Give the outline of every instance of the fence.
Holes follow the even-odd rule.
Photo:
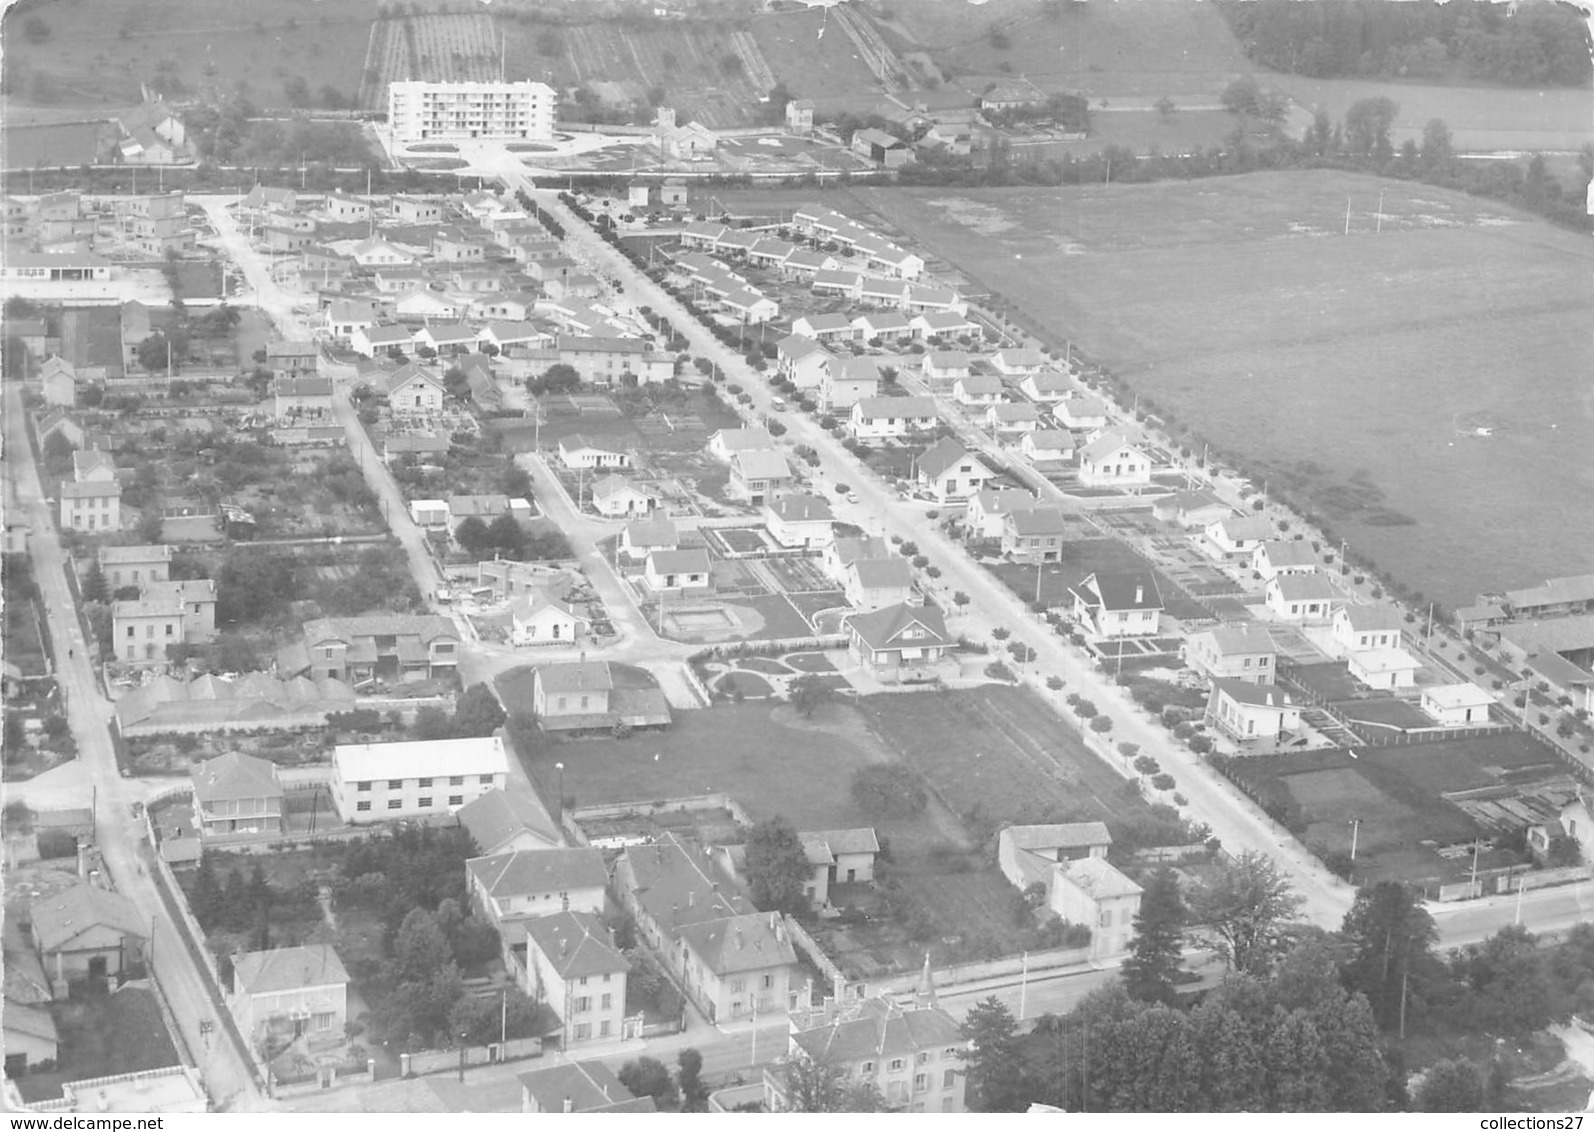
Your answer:
[[[967,983],[1008,976],[1020,977],[1088,963],[1090,956],[1090,947],[1030,952],[1026,956],[1010,957],[994,960],[952,965],[931,970],[936,987],[943,989]],[[861,984],[857,995],[901,994],[917,986],[922,973],[915,971]]]
[[[751,826],[753,821],[734,799],[726,794],[716,793],[667,799],[613,803],[580,807],[568,810],[567,818],[571,821],[586,821],[627,816],[723,809],[728,811],[739,824]]]
[[[400,1054],[400,1071],[402,1076],[411,1077],[446,1071],[466,1069],[475,1066],[539,1057],[543,1055],[543,1040],[539,1036],[510,1040],[500,1043],[451,1049],[418,1051]]]
[[[706,686],[698,675],[691,663],[686,663],[682,667],[687,685],[704,706],[712,705],[713,697]]]

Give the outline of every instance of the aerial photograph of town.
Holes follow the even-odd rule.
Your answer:
[[[11,0],[0,19],[3,810],[3,1108],[71,1129],[78,1113],[1583,1113],[1594,1089],[1594,0]]]

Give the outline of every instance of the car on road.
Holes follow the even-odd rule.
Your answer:
[[[777,397],[772,398],[771,405],[774,410],[783,411],[787,408],[787,402],[781,397]]]

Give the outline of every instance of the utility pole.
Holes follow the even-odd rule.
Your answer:
[[[1359,827],[1362,819],[1356,817],[1349,820],[1353,831],[1350,853],[1350,859],[1353,863],[1356,857],[1359,835]]]

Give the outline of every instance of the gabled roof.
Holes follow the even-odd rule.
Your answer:
[[[733,917],[754,912],[754,907],[729,878],[723,875],[701,851],[695,851],[684,844],[672,833],[667,833],[652,844],[626,847],[621,859],[640,905],[668,936],[672,937],[684,925]]]
[[[1130,441],[1121,433],[1114,430],[1108,430],[1081,450],[1081,459],[1085,462],[1093,462],[1109,456],[1123,448],[1127,448],[1141,455],[1145,455],[1144,450]]]
[[[1316,574],[1278,575],[1269,582],[1267,586],[1276,588],[1281,598],[1286,601],[1335,600],[1341,596],[1326,577]]]
[[[1341,607],[1338,616],[1344,620],[1354,632],[1400,631],[1405,624],[1403,615],[1397,607],[1384,603],[1378,603],[1367,605],[1349,605]]]
[[[1004,364],[1016,366],[1043,366],[1047,360],[1046,355],[1038,349],[1026,347],[1016,348],[1010,347],[997,352],[995,358]]]
[[[898,1058],[906,1059],[922,1050],[940,1050],[948,1047],[967,1048],[968,1042],[951,1016],[938,1006],[906,1007],[884,998],[869,998],[848,1004],[842,1013],[825,1023],[792,1032],[791,1039],[809,1058],[821,1063],[844,1066],[867,1060],[879,1063]]]
[[[1067,430],[1051,429],[1038,429],[1025,434],[1024,442],[1033,449],[1071,451],[1073,446],[1072,435]]]
[[[865,589],[894,589],[908,587],[913,583],[910,562],[902,556],[870,559],[860,559],[849,564],[857,578],[859,586]]]
[[[732,453],[743,451],[775,448],[774,438],[767,429],[760,427],[721,428],[711,438],[711,442],[717,441],[720,446]],[[800,341],[812,343],[808,338]]]
[[[731,459],[732,468],[742,480],[778,479],[790,478],[791,474],[789,466],[784,456],[778,451],[771,449],[753,449],[734,452]]]
[[[1032,537],[1062,535],[1067,529],[1066,518],[1059,508],[1048,506],[1028,506],[1013,509],[1005,512],[1004,525],[1010,528],[1016,537]]]
[[[1213,681],[1215,691],[1238,703],[1249,706],[1277,708],[1298,706],[1289,690],[1274,684],[1258,684],[1236,679],[1220,678]]]
[[[956,350],[933,350],[924,355],[930,366],[941,369],[968,369],[971,363],[970,355],[966,351]]]
[[[656,574],[674,574],[689,573],[708,574],[712,568],[706,549],[699,547],[684,549],[655,549],[649,553],[647,561],[648,570]]]
[[[1272,524],[1265,518],[1255,515],[1231,515],[1215,521],[1212,525],[1222,531],[1230,541],[1235,542],[1270,539],[1275,532]]]
[[[886,418],[932,418],[937,415],[934,398],[926,396],[904,396],[900,397],[865,397],[855,403],[855,410],[863,419]]]
[[[876,832],[871,826],[850,829],[809,832],[800,833],[800,837],[813,840],[824,845],[832,856],[866,853],[879,853],[880,847]]]
[[[852,329],[851,321],[844,313],[825,313],[805,316],[795,321],[805,324],[816,333],[831,330],[839,331]]]
[[[880,380],[878,364],[873,358],[845,355],[837,357],[827,355],[825,370],[826,376],[832,384],[842,381],[860,382],[871,385],[877,386]]]
[[[143,918],[132,901],[125,896],[87,883],[74,885],[55,894],[35,900],[30,907],[29,914],[40,949],[47,955],[65,947],[87,930],[100,926],[110,927],[128,937],[147,938],[148,933]]]
[[[617,474],[612,474],[600,480],[592,489],[594,500],[604,500],[628,492],[647,498],[655,498],[652,494],[625,477]]]
[[[1107,574],[1095,573],[1083,580],[1076,592],[1092,592],[1099,597],[1103,611],[1142,611],[1163,609],[1163,601],[1154,574],[1147,572],[1123,572]]]
[[[1089,857],[1070,862],[1067,868],[1058,871],[1058,880],[1069,884],[1097,901],[1111,898],[1138,895],[1144,891],[1140,886],[1108,862],[1105,858]]]
[[[1041,372],[1027,375],[1022,385],[1026,388],[1031,388],[1043,393],[1062,392],[1069,388],[1069,381],[1063,374],[1049,372]]]
[[[971,500],[971,505],[977,503],[981,511],[988,515],[1000,515],[1011,511],[1028,509],[1036,505],[1036,497],[1028,490],[1016,488],[987,489],[980,490]]]
[[[793,494],[766,504],[766,509],[771,516],[787,522],[831,521],[835,518],[827,501],[816,496],[805,494]]]
[[[1266,629],[1262,625],[1246,624],[1242,625],[1219,625],[1196,635],[1211,638],[1215,651],[1221,656],[1268,654],[1276,653],[1276,646]]]
[[[688,925],[679,930],[679,939],[700,958],[704,966],[721,976],[797,963],[795,950],[787,935],[781,913],[754,913]]]
[[[883,559],[891,556],[891,552],[884,538],[853,538],[843,537],[835,540],[832,552],[840,565],[846,566],[855,561],[870,559]]]
[[[874,651],[944,645],[949,639],[943,616],[934,606],[913,607],[900,603],[873,612],[848,616],[845,621],[864,641]]]
[[[520,850],[466,861],[466,869],[488,895],[498,899],[544,893],[603,888],[607,882],[607,875],[600,850],[589,847]]]
[[[572,454],[584,451],[592,451],[614,455],[623,454],[617,449],[594,444],[578,433],[560,439],[559,446],[561,453]]]
[[[1003,830],[1001,836],[1009,840],[1016,848],[1028,850],[1074,849],[1112,845],[1112,837],[1105,823],[1098,821],[1089,822],[1010,826]]]
[[[994,375],[986,374],[970,374],[956,379],[954,387],[968,394],[982,395],[1001,394],[1005,388],[1000,378]],[[964,365],[968,364],[966,355],[964,355]]]
[[[650,518],[636,520],[626,527],[625,532],[629,545],[638,549],[661,548],[669,549],[678,546],[680,534],[675,524],[661,514]]]
[[[1073,418],[1086,418],[1105,417],[1106,411],[1104,403],[1096,398],[1078,396],[1069,396],[1057,403],[1053,413],[1067,412]]]
[[[525,792],[511,792],[495,788],[475,798],[457,812],[457,820],[470,834],[479,850],[488,855],[494,854],[503,846],[523,832],[529,832],[552,847],[559,845],[563,840],[548,814],[533,796]]]
[[[1305,566],[1317,564],[1318,558],[1307,541],[1270,540],[1263,543],[1257,550],[1257,555],[1265,554],[1270,565],[1274,567]]]
[[[306,987],[347,985],[349,978],[347,971],[333,948],[323,943],[248,953],[234,960],[234,983],[243,993],[251,995],[278,993]]]
[[[546,609],[550,609],[581,622],[590,622],[590,617],[576,611],[572,605],[555,597],[540,587],[535,587],[511,603],[510,610],[512,619],[518,623],[524,622]]]
[[[542,953],[550,965],[564,980],[625,972],[629,967],[628,961],[613,945],[609,931],[599,916],[590,913],[565,911],[554,915],[532,918],[523,924],[528,943]]]
[[[1028,422],[1039,420],[1039,413],[1034,403],[1026,402],[994,404],[988,407],[987,412],[989,416],[999,423]]]
[[[610,690],[615,686],[607,660],[544,664],[536,668],[536,679],[545,693],[574,693]]]
[[[567,1102],[574,1113],[612,1111],[624,1106],[626,1111],[654,1111],[655,1105],[651,1096],[638,1099],[619,1081],[613,1070],[597,1060],[580,1062],[562,1062],[517,1075],[524,1091],[536,1101],[537,1107],[542,1113],[561,1113]]]
[[[778,355],[790,361],[795,362],[814,354],[821,354],[827,357],[831,356],[813,339],[804,335],[793,333],[784,337],[777,342]]]
[[[202,803],[230,800],[281,798],[284,792],[277,775],[276,766],[269,761],[237,752],[229,752],[191,768],[195,799]]]

